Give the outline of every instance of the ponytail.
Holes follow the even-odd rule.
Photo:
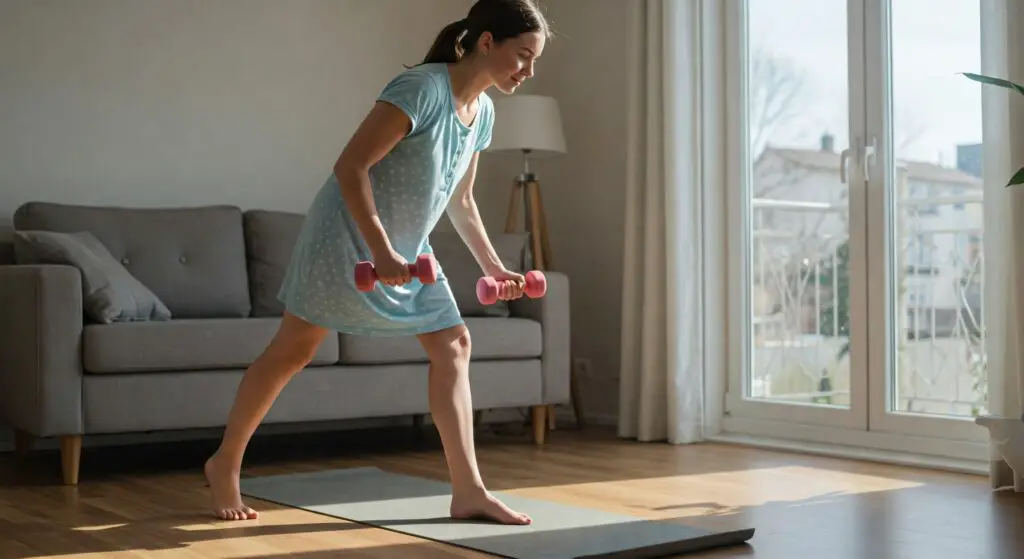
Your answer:
[[[527,32],[541,32],[547,37],[551,35],[547,22],[533,0],[476,0],[465,18],[450,23],[440,31],[421,64],[438,63],[457,63],[464,55],[471,54],[484,31],[490,33],[496,42],[501,42]]]
[[[422,64],[443,62],[448,63],[455,63],[464,54],[464,49],[461,44],[461,40],[465,35],[468,30],[468,19],[462,19],[449,24],[441,30],[425,57]]]

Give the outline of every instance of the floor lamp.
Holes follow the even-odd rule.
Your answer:
[[[529,234],[532,268],[540,270],[552,269],[552,255],[539,181],[530,166],[531,159],[562,155],[567,152],[558,102],[545,95],[516,94],[494,98],[495,120],[488,152],[517,154],[522,157],[524,171],[513,180],[507,213],[505,231],[514,233],[518,228],[520,203],[523,209],[525,229]],[[579,395],[578,381],[573,357],[570,355],[570,370],[571,398],[577,425],[583,427],[583,416]],[[555,428],[555,411],[553,406],[547,406],[545,417],[548,430]]]

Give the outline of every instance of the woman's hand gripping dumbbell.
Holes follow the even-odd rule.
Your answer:
[[[510,281],[508,280],[498,280],[489,276],[484,276],[479,279],[476,288],[478,299],[482,304],[487,305],[493,304],[498,300],[500,289],[499,281]],[[543,296],[546,292],[546,279],[542,272],[534,270],[525,274],[525,284],[522,292],[531,298],[538,298]]]
[[[423,254],[418,257],[415,263],[406,265],[411,276],[418,279],[424,284],[431,284],[437,281],[437,265],[432,255],[428,254]],[[363,292],[373,291],[376,282],[379,280],[373,263],[368,261],[360,261],[355,268],[355,280],[357,288]]]

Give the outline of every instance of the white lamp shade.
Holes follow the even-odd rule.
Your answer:
[[[492,139],[487,151],[494,152],[531,150],[530,157],[557,155],[567,153],[560,112],[557,101],[547,96],[524,94],[494,96],[495,118],[492,131]]]

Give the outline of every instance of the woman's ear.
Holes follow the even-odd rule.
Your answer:
[[[494,39],[492,34],[488,31],[483,31],[478,40],[478,46],[480,54],[485,56],[489,54],[491,49],[494,47]]]

